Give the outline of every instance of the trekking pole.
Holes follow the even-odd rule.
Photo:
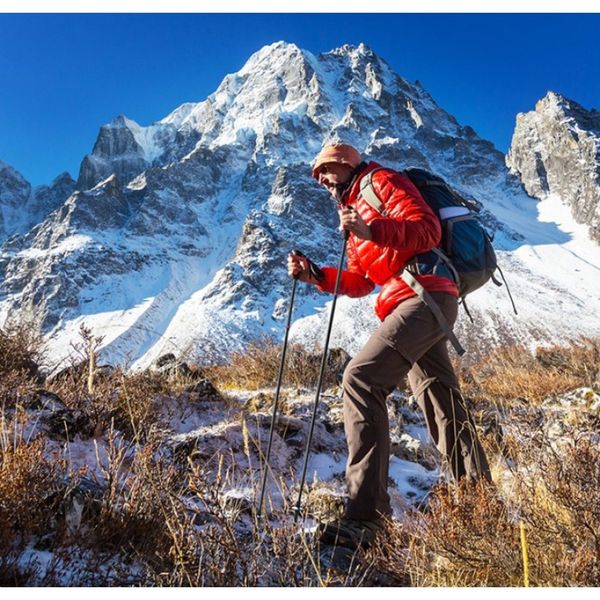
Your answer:
[[[302,493],[305,482],[311,443],[313,436],[324,373],[327,362],[328,347],[331,333],[342,270],[346,252],[346,247],[349,235],[349,231],[345,231],[343,245],[338,268],[328,328],[325,341],[324,348],[313,411],[306,447],[302,474],[299,492],[294,512],[294,522],[297,522],[301,507]]]
[[[276,420],[284,367],[287,349],[288,336],[291,324],[291,320],[299,273],[294,276],[291,295],[289,305],[283,345],[280,363],[277,384],[276,393],[273,406],[269,437],[262,481],[260,497],[258,508],[258,515],[261,517],[268,474],[270,457],[273,437]],[[292,254],[302,257],[305,257],[299,250],[293,250]]]

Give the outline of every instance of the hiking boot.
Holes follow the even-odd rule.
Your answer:
[[[360,520],[348,518],[344,518],[339,521],[322,525],[320,532],[319,540],[322,544],[331,545],[338,545],[350,548],[368,548],[375,539],[377,534],[384,528],[384,518],[379,518],[371,520]]]

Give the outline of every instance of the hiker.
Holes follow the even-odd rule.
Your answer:
[[[448,337],[431,310],[400,276],[411,259],[438,246],[441,238],[441,223],[412,182],[401,173],[383,168],[375,162],[363,162],[358,151],[349,144],[327,144],[316,157],[312,174],[339,204],[340,229],[349,232],[347,247],[347,269],[342,272],[339,293],[352,297],[368,296],[377,284],[382,287],[376,301],[375,312],[382,322],[363,348],[349,363],[343,377],[344,423],[349,455],[346,470],[349,497],[344,517],[340,522],[324,527],[321,540],[349,545],[369,545],[392,512],[387,487],[390,446],[386,398],[406,376],[426,420],[429,432],[456,480],[464,477],[470,480],[491,479],[488,463],[477,437],[472,419],[459,390],[459,383],[449,358],[446,343]],[[450,328],[456,320],[458,307],[458,289],[448,271],[448,276],[426,274],[414,275],[438,306]],[[288,274],[329,294],[334,291],[337,268],[323,267],[321,281],[307,257],[290,254],[288,258]],[[384,205],[384,214],[374,209],[361,195],[361,183],[371,171],[373,191]]]

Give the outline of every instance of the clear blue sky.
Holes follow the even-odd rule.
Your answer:
[[[82,157],[92,149],[100,126],[122,113],[144,126],[162,118],[183,102],[205,100],[226,74],[239,70],[249,56],[263,46],[279,40],[289,41],[316,54],[347,43],[366,43],[408,81],[419,80],[440,105],[505,152],[509,147],[517,112],[529,111],[548,90],[560,92],[588,108],[600,108],[600,14],[420,14],[172,14],[0,14],[0,159],[18,169],[33,184],[47,183],[64,170],[76,178]]]

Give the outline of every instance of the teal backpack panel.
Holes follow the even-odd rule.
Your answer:
[[[476,216],[482,207],[479,203],[464,199],[442,179],[422,169],[411,168],[403,172],[419,190],[440,221],[442,229],[442,239],[440,248],[415,257],[409,266],[409,270],[418,274],[433,273],[452,277],[457,285],[461,298],[484,285],[492,276],[497,267],[497,259],[491,243],[491,238]]]

